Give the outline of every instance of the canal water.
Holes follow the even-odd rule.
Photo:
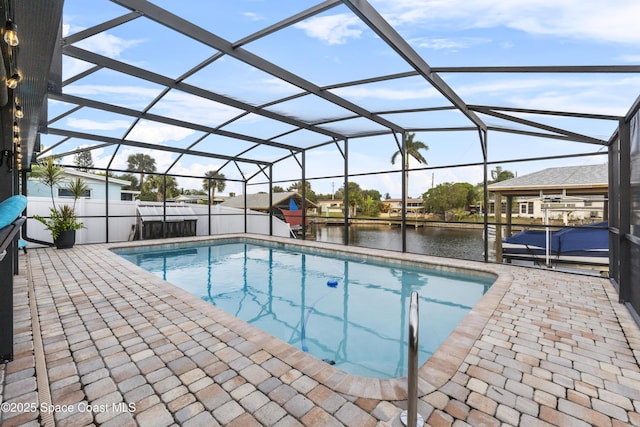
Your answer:
[[[482,261],[484,245],[482,229],[431,227],[407,227],[407,252],[452,258]],[[402,251],[402,237],[400,227],[390,227],[386,225],[358,225],[349,226],[349,244],[356,246],[397,251]],[[344,243],[344,226],[313,224],[313,230],[317,241],[333,243]]]

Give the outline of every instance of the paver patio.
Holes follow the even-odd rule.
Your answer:
[[[109,245],[83,245],[69,250],[33,249],[20,257],[20,275],[14,279],[14,360],[0,366],[1,425],[210,426],[297,425],[400,426],[399,414],[406,406],[406,379],[386,380],[352,377],[134,266],[109,251]],[[611,426],[640,425],[640,329],[624,306],[617,302],[617,294],[608,279],[525,268],[407,255],[416,260],[497,272],[500,278],[432,358],[420,370],[419,412],[430,426],[503,425]],[[353,252],[373,253],[378,251],[353,248]]]

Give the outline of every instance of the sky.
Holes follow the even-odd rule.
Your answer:
[[[372,4],[430,67],[570,65],[637,65],[640,61],[640,33],[637,29],[640,1],[614,0],[609,2],[530,0],[523,2],[488,0],[369,0]],[[343,4],[268,36],[247,44],[242,47],[320,87],[413,70]],[[624,116],[640,93],[640,74],[439,73],[443,80],[469,105],[489,105]],[[74,46],[175,79],[212,55],[216,51],[148,20],[139,18],[79,42]],[[211,0],[156,1],[152,2],[232,43],[317,3],[309,0]],[[463,181],[475,184],[483,180],[482,166],[444,167],[483,161],[477,131],[458,132],[417,132],[415,139],[424,142],[430,149],[422,153],[432,169],[413,171],[409,178],[409,196],[418,196],[439,183]],[[195,143],[203,134],[194,130],[142,120],[127,134],[133,123],[131,117],[84,108],[68,114],[75,105],[49,100],[49,120],[61,116],[48,126],[52,127],[183,148]],[[255,69],[227,55],[186,78],[185,82],[256,106],[301,92],[298,88],[273,75]],[[439,92],[417,76],[404,79],[332,89],[333,93],[372,112],[451,105]],[[349,173],[390,172],[352,177],[362,187],[400,198],[400,165],[389,162],[397,147],[392,135],[349,139]],[[103,69],[65,86],[62,92],[144,111],[163,88],[159,85]],[[607,151],[603,146],[565,142],[491,131],[488,138],[489,161]],[[149,109],[151,113],[217,127],[241,113],[238,109],[174,90]],[[143,151],[155,158],[158,171],[199,176],[224,164],[220,160],[186,156],[177,161],[174,153],[124,147],[116,152],[110,147],[92,150],[93,161],[99,167],[125,168],[128,155]],[[305,159],[306,174],[315,192],[328,193],[343,186],[342,143],[308,151]],[[108,0],[66,0],[63,15],[65,37],[129,11]],[[348,115],[348,111],[310,95],[269,107],[270,111],[310,121]],[[389,114],[381,116],[406,128],[471,126],[469,121],[457,111],[441,111],[416,114]],[[518,116],[606,140],[616,128],[616,121],[550,117],[530,114]],[[267,139],[291,131],[291,126],[250,114],[222,129]],[[606,162],[606,155],[554,161],[503,163],[502,167],[520,175],[553,166]],[[252,146],[248,142],[212,135],[193,147],[197,150],[233,155]],[[55,154],[97,144],[91,141],[44,135],[41,142]],[[300,179],[300,164],[291,158],[274,165],[274,180],[284,187]],[[326,127],[348,133],[383,129],[380,125],[364,119],[339,121]],[[328,140],[305,130],[276,138],[278,142],[310,146]],[[63,61],[63,79],[70,79],[93,65],[67,56]],[[258,167],[244,163],[238,167],[229,164],[220,171],[228,178],[240,178],[240,171],[252,176]],[[284,153],[264,148],[251,149],[251,157],[275,161]],[[524,128],[483,114],[479,117],[490,126]],[[201,188],[201,179],[177,178],[182,188]],[[240,183],[229,181],[224,192],[244,192]],[[247,192],[267,191],[265,185],[252,185]],[[412,160],[410,167],[423,167]],[[264,181],[264,174],[252,182]]]

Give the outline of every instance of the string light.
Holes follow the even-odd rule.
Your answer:
[[[6,80],[7,87],[11,89],[15,89],[20,81],[22,79],[21,78],[20,74],[16,73],[14,73],[11,77]]]
[[[7,20],[5,28],[4,39],[7,44],[14,47],[19,45],[19,41],[17,31],[17,26],[12,20]]]

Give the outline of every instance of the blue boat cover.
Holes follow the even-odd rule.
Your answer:
[[[586,251],[608,249],[609,238],[608,231],[608,222],[605,221],[574,228],[564,228],[560,230],[550,232],[550,252],[556,254],[579,253]],[[546,248],[546,235],[544,230],[528,230],[516,234],[513,236],[504,240],[505,243],[524,245],[531,247]]]
[[[289,210],[298,210],[298,208],[293,198],[290,198],[289,201]]]

